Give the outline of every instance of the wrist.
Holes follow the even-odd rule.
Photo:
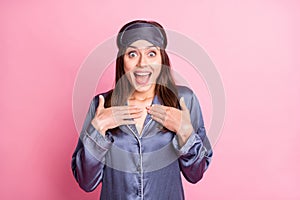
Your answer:
[[[107,130],[106,128],[99,128],[98,131],[101,135],[105,136],[105,134]]]
[[[193,128],[191,124],[187,124],[189,125],[181,125],[178,130],[177,132],[176,130],[176,134],[182,137],[189,136],[192,134],[193,130]]]
[[[176,133],[178,140],[179,146],[182,147],[186,142],[191,135],[193,131],[193,127],[190,125],[184,125],[186,126],[181,126],[179,130]]]
[[[97,123],[96,123],[93,119],[91,123],[95,129],[102,135],[105,136],[105,134],[107,130],[108,129],[104,126]]]

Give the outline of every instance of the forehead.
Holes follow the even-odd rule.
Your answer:
[[[148,41],[144,40],[138,40],[134,42],[129,45],[129,47],[133,47],[141,49],[143,48],[152,47],[156,47],[155,45]]]

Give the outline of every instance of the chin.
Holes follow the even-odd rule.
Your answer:
[[[152,85],[153,86],[155,86],[150,84],[148,85],[143,86],[135,85],[134,87],[137,92],[147,92],[153,89]]]

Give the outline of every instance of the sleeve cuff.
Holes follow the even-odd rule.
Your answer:
[[[84,145],[89,151],[91,153],[97,157],[103,157],[103,153],[104,155],[112,146],[114,140],[110,133],[107,132],[104,137],[102,134],[101,134],[90,124],[81,137],[82,142]]]

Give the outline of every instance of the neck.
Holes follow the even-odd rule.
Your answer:
[[[153,98],[155,94],[154,89],[155,91],[155,85],[152,85],[150,89],[144,92],[141,92],[136,90],[129,98],[129,99],[134,100],[144,101],[146,100],[153,99]]]

